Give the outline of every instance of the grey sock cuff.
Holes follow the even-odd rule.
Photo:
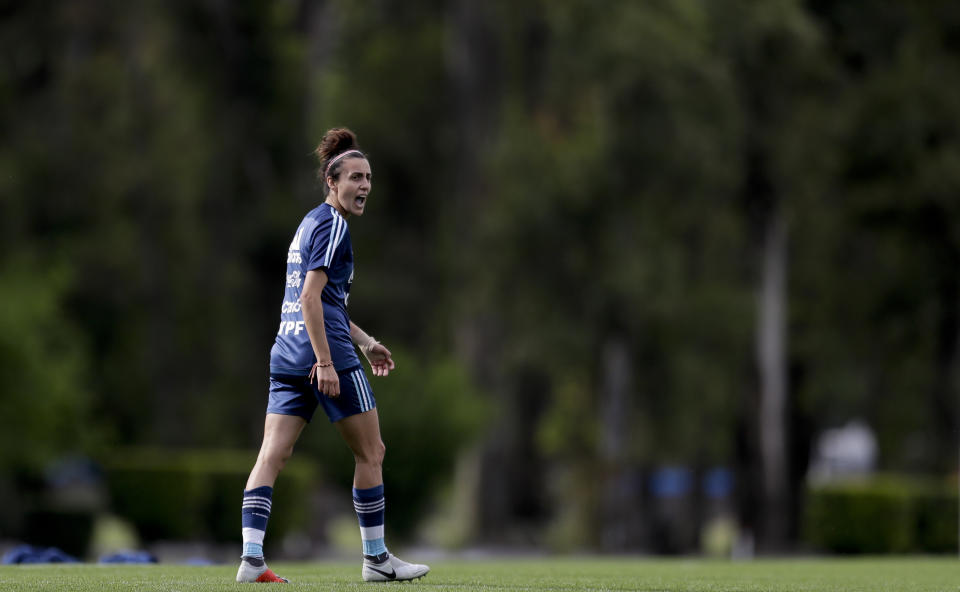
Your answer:
[[[367,560],[379,564],[385,562],[389,557],[389,552],[384,552],[374,556],[364,554],[363,557]]]

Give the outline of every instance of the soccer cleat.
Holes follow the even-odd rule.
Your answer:
[[[250,583],[254,582],[261,583],[273,582],[278,583],[289,583],[289,580],[279,577],[271,570],[266,565],[262,558],[248,557],[241,557],[241,563],[236,578],[237,583]]]
[[[427,574],[430,570],[429,566],[418,564],[412,564],[401,560],[388,552],[375,556],[364,555],[362,571],[362,579],[367,582],[407,581],[417,579]]]

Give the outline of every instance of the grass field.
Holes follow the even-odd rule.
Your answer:
[[[749,562],[729,562],[696,560],[556,558],[531,560],[434,561],[431,574],[413,583],[365,584],[359,581],[359,564],[338,562],[300,563],[276,563],[273,570],[293,581],[292,589],[325,590],[367,590],[393,587],[408,591],[580,591],[622,590],[715,592],[724,591],[802,592],[832,591],[960,591],[960,561],[953,558],[902,558],[764,560]],[[116,566],[60,565],[0,566],[0,591],[57,591],[102,592],[117,590],[132,591],[193,591],[250,590],[272,585],[233,584],[235,566],[194,567],[175,565]]]

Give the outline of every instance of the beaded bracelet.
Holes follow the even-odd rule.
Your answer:
[[[319,377],[317,373],[318,368],[329,367],[333,366],[332,360],[328,360],[323,362],[315,362],[308,376],[308,380],[311,384],[316,377],[319,385]]]

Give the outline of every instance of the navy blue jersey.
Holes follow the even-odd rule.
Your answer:
[[[307,271],[322,269],[329,279],[321,294],[326,336],[335,369],[340,371],[361,365],[350,337],[350,325],[346,308],[353,276],[353,255],[347,222],[333,206],[324,203],[308,213],[299,226],[288,250],[284,299],[281,309],[280,326],[271,352],[270,371],[276,375],[307,375],[316,360],[304,323],[300,300],[301,290]]]

